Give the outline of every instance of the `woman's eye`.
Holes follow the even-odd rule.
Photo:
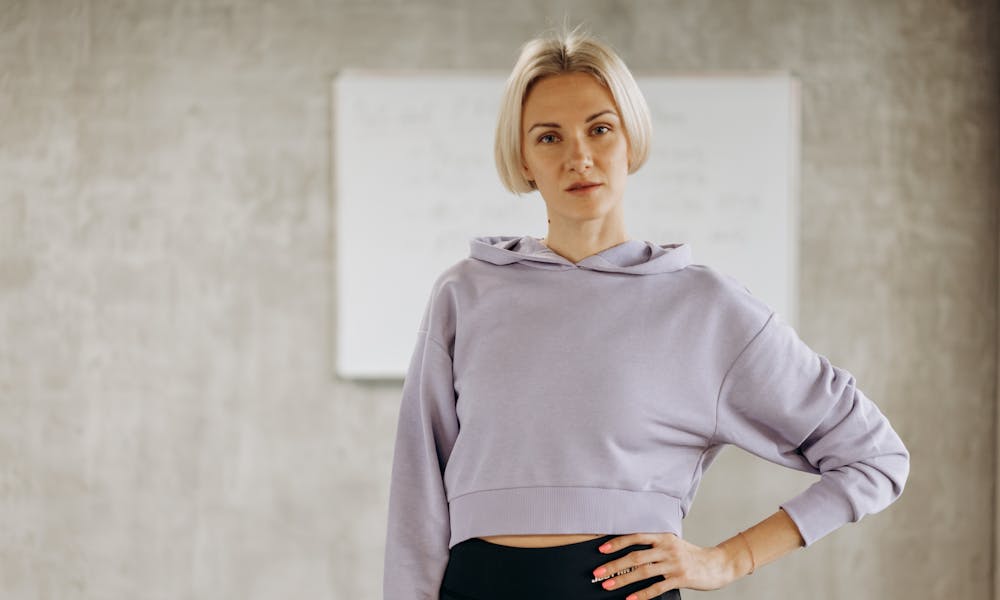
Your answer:
[[[547,141],[550,138],[554,138],[555,134],[546,134],[538,138],[538,142],[545,144],[551,143]],[[592,131],[595,132],[602,129],[607,131],[600,133],[603,135],[611,131],[609,126],[604,125],[600,125],[593,128]]]

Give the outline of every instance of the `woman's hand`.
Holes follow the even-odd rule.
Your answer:
[[[698,590],[714,590],[723,587],[738,578],[725,551],[721,547],[704,548],[688,542],[672,533],[634,533],[615,538],[600,547],[600,552],[609,553],[635,545],[652,545],[652,548],[636,550],[602,565],[593,571],[595,578],[605,577],[631,567],[630,572],[599,582],[606,590],[616,590],[634,582],[661,575],[666,578],[629,596],[626,600],[648,600],[676,588],[686,588]]]

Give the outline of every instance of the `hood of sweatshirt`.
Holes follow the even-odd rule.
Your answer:
[[[650,241],[629,240],[602,250],[575,263],[551,250],[538,239],[531,236],[481,236],[470,239],[470,257],[498,265],[520,264],[536,268],[555,270],[578,269],[642,275],[671,272],[682,269],[691,263],[691,248],[685,243],[659,245]]]

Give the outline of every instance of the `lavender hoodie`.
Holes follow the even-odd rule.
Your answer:
[[[820,475],[814,484],[782,504],[808,546],[843,525],[884,509],[902,493],[909,471],[909,452],[878,407],[858,388],[854,377],[808,347],[779,315],[730,276],[692,262],[690,245],[629,240],[573,263],[529,236],[490,236],[470,239],[471,255],[449,267],[435,280],[418,331],[402,394],[391,475],[383,586],[384,599],[437,599],[451,546],[471,537],[506,534],[682,532],[682,525],[704,472],[727,443],[779,465]]]

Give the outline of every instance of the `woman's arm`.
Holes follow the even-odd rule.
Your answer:
[[[601,581],[605,589],[619,588],[656,574],[663,574],[662,580],[649,587],[628,596],[627,600],[659,598],[665,591],[681,587],[699,590],[714,590],[725,586],[766,564],[806,544],[795,522],[782,508],[751,528],[724,541],[713,547],[703,547],[693,544],[670,532],[628,534],[608,541],[599,548],[600,552],[609,553],[638,544],[650,544],[655,548],[630,553],[600,566],[593,571],[594,582]]]
[[[806,548],[842,526],[883,510],[901,495],[909,472],[909,451],[878,406],[861,391],[853,375],[812,350],[780,316],[774,312],[742,351],[724,377],[718,395],[716,431],[710,445],[733,444],[773,463],[821,476],[801,493],[778,505],[797,526]]]
[[[744,531],[742,536],[737,534],[714,547],[721,552],[724,558],[724,564],[730,569],[732,581],[751,573],[751,569],[757,569],[805,545],[796,525],[782,508],[772,515],[750,528]]]

